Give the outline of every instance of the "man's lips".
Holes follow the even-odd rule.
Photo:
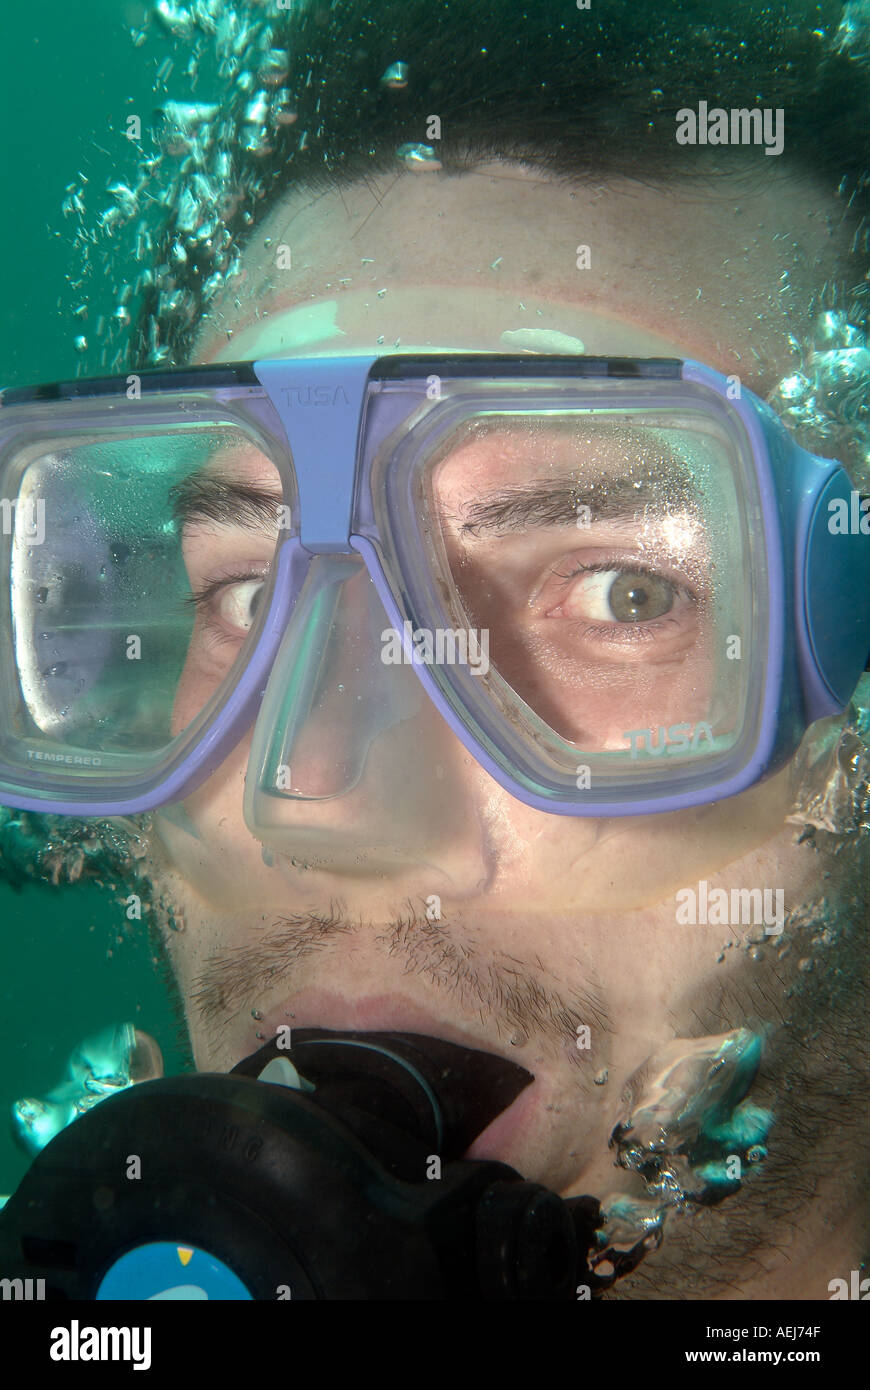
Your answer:
[[[350,1000],[330,991],[305,990],[275,1006],[252,1026],[251,1052],[277,1034],[280,1028],[311,1028],[353,1032],[386,1031],[421,1034],[442,1039],[470,1049],[492,1053],[523,1066],[528,1066],[513,1048],[493,1044],[489,1038],[437,1017],[417,1004],[397,994],[386,994]],[[536,1081],[528,1085],[515,1100],[482,1131],[467,1150],[465,1157],[473,1159],[494,1159],[510,1163],[510,1154],[521,1134],[527,1132],[535,1122],[541,1107],[542,1086]]]

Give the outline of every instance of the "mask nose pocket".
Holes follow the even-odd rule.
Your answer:
[[[277,654],[254,731],[246,781],[244,812],[247,826],[258,839],[282,829],[282,813],[290,802],[329,800],[353,790],[362,779],[371,744],[388,728],[419,713],[426,698],[416,677],[406,667],[389,665],[382,659],[390,637],[390,622],[363,562],[355,556],[325,555],[315,557]]]

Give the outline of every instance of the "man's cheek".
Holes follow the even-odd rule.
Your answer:
[[[688,884],[710,878],[745,859],[780,835],[790,842],[795,831],[785,823],[790,809],[787,769],[754,789],[711,806],[663,815],[609,820],[596,842],[579,855],[572,854],[570,837],[564,835],[555,854],[543,839],[536,850],[539,869],[534,887],[545,884],[549,902],[566,901],[578,912],[607,915],[636,913],[672,901],[676,893]],[[746,888],[756,885],[747,878]]]

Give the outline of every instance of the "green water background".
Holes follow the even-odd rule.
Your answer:
[[[105,187],[117,179],[132,180],[137,155],[123,134],[129,113],[141,114],[144,129],[155,103],[154,72],[171,49],[152,23],[148,43],[134,49],[129,33],[146,19],[147,6],[122,0],[92,0],[76,5],[66,0],[42,0],[38,6],[4,6],[0,55],[0,321],[0,386],[26,385],[76,376],[81,364],[72,343],[80,329],[71,318],[72,294],[66,282],[74,222],[61,216],[65,186],[86,175],[90,215],[112,204]],[[13,1191],[30,1162],[12,1143],[7,1115],[14,1098],[43,1095],[61,1080],[69,1051],[82,1039],[112,1023],[128,1020],[158,1038],[169,1074],[183,1069],[185,1058],[176,1041],[177,1027],[166,989],[154,967],[144,924],[129,923],[111,894],[83,883],[58,890],[37,885],[13,892],[0,876],[0,1194]],[[92,318],[113,308],[102,282],[87,297]],[[182,100],[189,94],[181,69],[168,82],[168,95]],[[87,371],[95,375],[99,364],[88,361]]]

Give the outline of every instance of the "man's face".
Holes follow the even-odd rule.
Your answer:
[[[738,797],[679,813],[599,820],[546,815],[513,799],[474,761],[427,700],[409,718],[382,731],[355,789],[326,801],[288,801],[284,818],[294,850],[267,861],[241,815],[250,734],[185,806],[198,838],[160,815],[157,823],[165,857],[153,871],[185,927],[168,940],[199,1069],[228,1070],[283,1025],[423,1032],[502,1054],[533,1072],[536,1080],[475,1145],[471,1156],[495,1156],[566,1196],[590,1192],[602,1197],[622,1184],[607,1145],[629,1079],[673,1039],[782,1024],[791,962],[776,938],[748,953],[745,926],[679,925],[674,895],[684,887],[783,888],[786,914],[820,897],[831,864],[795,841],[787,769]],[[851,232],[837,203],[814,186],[774,172],[765,160],[765,180],[659,191],[632,184],[569,185],[505,164],[454,177],[408,174],[335,192],[289,195],[257,233],[243,260],[244,272],[201,337],[194,357],[200,361],[442,348],[696,358],[763,396],[793,366],[787,336],[806,327],[799,310],[823,282],[838,275]],[[488,478],[469,456],[441,478],[457,514]],[[229,527],[191,534],[186,548],[193,559],[236,544]],[[362,575],[346,588],[338,621],[350,626],[368,580]],[[334,730],[318,725],[318,741],[344,737],[338,714]],[[273,543],[265,531],[261,553],[245,559],[267,562]],[[275,265],[280,246],[291,249],[290,269]],[[440,918],[425,915],[432,894],[440,898]],[[578,268],[579,247],[589,246],[589,268]],[[396,681],[416,679],[397,667]]]

